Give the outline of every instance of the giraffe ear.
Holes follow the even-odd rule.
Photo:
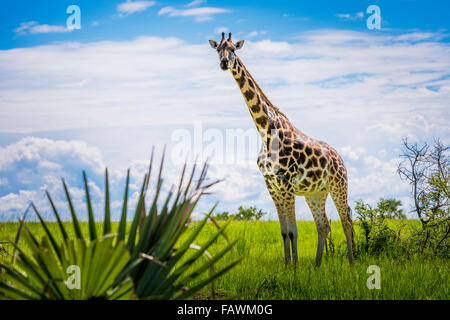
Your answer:
[[[244,40],[242,40],[238,41],[235,45],[236,49],[237,50],[242,48],[244,44]]]
[[[209,40],[209,42],[210,46],[214,49],[217,49],[218,45],[218,44],[217,42],[213,40]]]

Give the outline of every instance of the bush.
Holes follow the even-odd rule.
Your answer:
[[[388,219],[406,219],[406,217],[402,209],[398,209],[402,204],[400,200],[392,199],[394,198],[388,199],[381,198],[379,202],[378,201],[377,206],[375,209],[379,215],[381,215]]]
[[[372,208],[370,205],[366,204],[361,200],[356,202],[355,209],[359,217],[356,223],[359,224],[363,232],[362,239],[358,239],[355,250],[356,254],[365,253],[376,255],[383,253],[397,254],[401,246],[399,234],[388,226],[388,214],[380,208],[384,208],[385,200],[381,199],[376,208]]]
[[[233,216],[229,215],[229,212],[225,211],[220,213],[219,213],[215,215],[214,214],[214,219],[221,221],[224,221],[229,219]]]
[[[397,231],[389,227],[386,219],[402,219],[406,217],[399,208],[401,202],[394,199],[380,199],[375,209],[359,200],[356,204],[356,210],[359,215],[359,223],[363,231],[362,239],[357,247],[357,251],[378,254],[382,252],[418,254],[429,254],[436,256],[450,257],[450,208],[449,204],[450,168],[450,160],[449,156],[450,146],[446,146],[437,138],[432,145],[425,143],[410,143],[404,138],[401,158],[403,159],[398,165],[398,175],[411,186],[411,195],[413,202],[413,211],[420,222],[420,229],[410,225],[412,232],[400,239],[400,232],[402,227]]]
[[[232,215],[225,211],[215,215],[214,218],[217,220],[227,220],[231,218],[235,220],[242,221],[259,220],[267,213],[260,209],[258,209],[254,206],[246,208],[240,206],[237,213]]]
[[[253,206],[248,208],[245,208],[241,206],[238,208],[238,212],[235,216],[235,220],[259,220],[263,217],[262,216],[266,214],[264,211],[260,210]]]

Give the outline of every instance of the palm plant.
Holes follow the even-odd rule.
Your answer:
[[[129,252],[122,246],[114,246],[112,237],[95,240],[87,243],[81,238],[68,239],[54,250],[51,238],[44,236],[40,243],[25,227],[24,232],[25,241],[32,251],[32,257],[25,254],[21,249],[17,248],[18,252],[17,267],[2,265],[6,272],[3,276],[4,282],[0,282],[0,290],[6,299],[35,299],[46,300],[50,299],[67,300],[94,299],[133,299],[133,284],[130,277],[126,277],[123,281],[117,283],[118,278],[129,259]],[[67,271],[74,272],[74,278],[68,275]],[[74,268],[82,268],[80,272]]]
[[[62,181],[76,239],[70,239],[49,192],[47,196],[59,226],[60,238],[51,231],[35,206],[32,206],[45,232],[45,237],[39,242],[27,228],[23,228],[26,240],[32,253],[32,257],[27,256],[17,244],[17,264],[11,265],[0,264],[6,271],[4,283],[0,283],[0,291],[6,298],[37,299],[45,298],[54,299],[120,298],[127,299],[134,297],[141,299],[184,299],[189,298],[236,265],[240,259],[232,262],[216,272],[205,273],[214,269],[214,264],[233,248],[235,241],[229,243],[225,248],[213,255],[207,251],[219,236],[223,235],[228,223],[219,229],[201,246],[195,245],[194,241],[209,219],[215,207],[200,221],[194,231],[182,241],[180,239],[191,221],[191,215],[201,197],[208,193],[208,189],[218,181],[206,183],[207,164],[205,164],[197,178],[195,164],[187,177],[185,163],[177,188],[173,187],[163,199],[161,195],[163,183],[162,173],[164,161],[163,153],[154,192],[147,212],[146,207],[146,197],[153,165],[153,151],[148,172],[144,178],[136,207],[129,228],[127,224],[128,196],[130,170],[127,174],[122,210],[117,232],[112,232],[108,170],[105,171],[105,209],[103,221],[103,235],[97,235],[87,176],[83,173],[88,219],[89,238],[83,234],[67,185]],[[79,292],[63,289],[64,284],[61,280],[69,264],[81,266],[81,287],[86,286]],[[187,254],[191,249],[197,249],[193,254]],[[207,255],[208,260],[200,260],[203,255]]]

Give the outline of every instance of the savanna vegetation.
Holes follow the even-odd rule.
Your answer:
[[[153,165],[153,154],[149,171],[144,177],[136,208],[128,224],[128,205],[129,171],[127,176],[120,223],[112,224],[111,219],[108,171],[105,172],[105,189],[104,218],[102,223],[95,222],[87,176],[83,173],[88,219],[88,223],[81,223],[75,210],[66,182],[62,181],[72,222],[62,222],[58,211],[49,193],[47,196],[57,223],[47,223],[32,202],[26,211],[32,210],[39,220],[38,225],[24,222],[23,216],[18,225],[2,224],[2,236],[10,240],[5,242],[13,247],[8,250],[3,247],[0,263],[0,299],[185,299],[191,297],[237,264],[241,258],[226,263],[220,270],[213,265],[233,248],[235,240],[211,255],[207,250],[225,230],[227,225],[217,226],[216,230],[199,246],[195,242],[208,221],[214,208],[196,226],[195,230],[182,238],[189,226],[192,212],[200,199],[215,182],[206,183],[207,165],[197,174],[195,165],[189,175],[184,166],[180,179],[179,185],[164,196],[161,195],[164,155],[161,162],[154,193],[147,209],[145,201]],[[5,228],[17,229],[15,236]],[[204,255],[207,259],[201,260]]]
[[[217,238],[208,250],[211,255],[215,255],[229,245],[229,240],[238,239],[233,249],[214,265],[215,270],[220,270],[239,259],[243,258],[240,263],[214,281],[214,298],[264,299],[448,299],[450,295],[450,264],[448,258],[439,256],[415,254],[393,254],[388,250],[375,254],[358,250],[356,254],[354,266],[350,267],[346,258],[345,238],[339,221],[331,221],[332,230],[327,251],[319,268],[314,267],[315,252],[317,244],[317,233],[313,221],[298,221],[299,239],[299,262],[296,268],[284,265],[283,253],[278,221],[243,221],[232,221],[225,231],[228,240],[221,236]],[[203,228],[195,242],[199,246],[204,245],[217,231],[217,227],[211,221],[202,227],[200,222],[193,222],[180,241],[187,238],[198,229]],[[372,265],[379,266],[381,271],[381,289],[368,289],[366,283],[370,274],[366,269]],[[191,297],[197,299],[212,299],[211,285],[209,283]],[[421,226],[419,220],[408,220],[408,225],[402,228],[402,238]],[[14,235],[19,223],[0,224],[0,233]],[[356,238],[354,242],[364,241],[365,234],[358,221],[355,225]],[[39,236],[43,236],[44,232],[38,223],[30,223],[28,227]],[[388,220],[387,223],[393,231],[401,227],[406,221]],[[190,266],[189,271],[193,271],[209,260],[204,256]],[[210,276],[208,268],[197,280],[183,284],[188,287]],[[88,233],[88,223],[81,223],[82,232]],[[57,231],[58,226],[54,223],[49,225],[52,230]],[[102,225],[98,222],[96,229],[101,233]],[[112,229],[117,228],[117,223],[112,223]],[[222,226],[227,222],[217,222]],[[194,249],[190,254],[196,254]]]
[[[317,243],[316,227],[312,221],[298,221],[299,244],[299,264],[285,266],[278,221],[260,221],[265,213],[255,207],[240,207],[236,213],[214,213],[212,209],[202,221],[190,221],[190,215],[196,204],[211,185],[205,183],[206,167],[195,180],[195,172],[166,197],[160,195],[162,176],[160,171],[156,182],[157,186],[152,203],[147,206],[144,200],[149,181],[148,174],[144,179],[140,199],[130,221],[126,222],[127,187],[126,187],[121,222],[111,222],[110,217],[107,173],[105,180],[105,213],[103,222],[94,222],[90,202],[87,178],[85,184],[89,222],[80,222],[72,207],[69,194],[65,185],[68,206],[73,222],[61,222],[57,209],[53,207],[57,222],[49,223],[40,218],[38,208],[31,207],[41,222],[0,223],[0,241],[5,241],[0,249],[0,298],[15,299],[140,299],[188,298],[199,299],[224,298],[257,299],[448,299],[450,295],[450,253],[449,176],[448,148],[437,140],[431,145],[410,144],[406,139],[403,143],[403,160],[398,167],[399,176],[410,184],[414,207],[411,213],[400,209],[402,203],[395,199],[381,199],[374,207],[361,200],[356,202],[354,219],[355,263],[351,267],[346,258],[345,238],[339,221],[331,221],[332,231],[327,239],[326,250],[321,267],[315,267],[314,260]],[[66,267],[73,264],[82,266],[81,290],[69,290],[64,282],[67,278]],[[369,289],[370,266],[380,267],[380,289]],[[14,242],[19,229],[23,229],[16,246]],[[162,207],[157,205],[162,196]]]

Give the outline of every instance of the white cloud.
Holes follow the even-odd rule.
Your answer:
[[[268,32],[264,31],[254,31],[250,32],[247,36],[249,38],[255,37],[260,35],[264,35]]]
[[[186,5],[186,7],[192,7],[197,6],[203,3],[205,3],[208,1],[204,0],[195,0],[191,2]]]
[[[227,73],[219,72],[217,58],[207,45],[189,45],[178,39],[139,38],[128,42],[102,42],[83,44],[71,43],[0,51],[0,92],[3,98],[3,107],[0,113],[2,120],[2,130],[18,132],[118,125],[150,125],[169,119],[176,123],[188,119],[206,119],[201,115],[206,112],[211,120],[218,119],[206,106],[231,98],[233,112],[226,115],[239,114],[242,109],[242,97]],[[298,43],[278,42],[267,40],[255,42],[248,41],[239,54],[271,98],[287,113],[302,119],[301,112],[315,113],[325,120],[325,112],[332,114],[339,109],[338,117],[346,117],[356,129],[373,134],[388,133],[390,140],[425,129],[426,134],[446,132],[446,102],[448,98],[448,49],[446,43],[430,42],[409,43],[392,36],[375,36],[365,33],[326,30],[328,31],[303,33]],[[124,117],[121,107],[130,105],[134,108]],[[198,105],[198,94],[206,99],[204,108]],[[60,108],[60,99],[64,99],[64,112],[54,113]],[[40,110],[30,118],[31,106]],[[186,79],[189,79],[190,87],[185,87]],[[106,109],[109,118],[102,117]],[[148,107],[147,101],[152,101],[152,108]],[[32,63],[39,57],[40,64]],[[412,117],[411,108],[417,110]],[[50,117],[57,121],[44,121]],[[242,113],[242,120],[249,120]],[[171,108],[160,108],[169,104]],[[223,90],[229,87],[237,90]]]
[[[263,40],[258,42],[250,43],[251,49],[257,51],[261,51],[262,54],[266,56],[270,55],[274,55],[287,56],[292,55],[292,50],[293,50],[295,46],[293,46],[287,42],[276,42],[269,40]]]
[[[193,17],[198,22],[200,22],[212,20],[214,15],[219,14],[228,13],[232,11],[223,8],[209,7],[204,7],[185,9],[177,9],[173,7],[164,7],[159,11],[158,15],[167,15],[171,17]]]
[[[3,172],[2,176],[8,179],[9,183],[7,187],[13,191],[18,188],[29,186],[33,183],[36,177],[40,178],[49,175],[63,175],[69,171],[78,170],[81,172],[83,168],[87,168],[94,174],[101,174],[103,170],[104,165],[101,159],[100,153],[97,149],[87,146],[85,142],[75,140],[71,141],[45,139],[32,137],[27,137],[15,143],[0,149],[0,172]]]
[[[166,7],[161,8],[158,13],[158,15],[170,14],[171,12],[175,11],[175,8],[170,6],[166,6]]]
[[[403,34],[396,37],[395,38],[396,41],[401,41],[412,42],[428,40],[440,40],[447,37],[447,35],[439,32],[438,33],[430,32],[423,32],[415,31],[417,32],[412,32]]]
[[[216,165],[211,168],[209,176],[213,179],[223,179],[224,181],[218,184],[213,188],[213,192],[216,192],[224,202],[238,203],[244,201],[250,197],[256,198],[262,191],[258,188],[253,187],[263,182],[262,176],[258,170],[253,170],[255,165],[254,163],[239,163],[227,165],[224,164]],[[244,175],[246,179],[243,179]]]
[[[22,22],[19,27],[15,28],[13,31],[18,34],[21,35],[30,34],[53,33],[61,33],[70,32],[74,30],[63,26],[56,25],[40,24],[35,21],[30,21],[28,22]]]
[[[349,14],[336,14],[337,17],[344,19],[351,19],[351,15]]]
[[[363,153],[364,154],[366,152],[365,148],[361,147],[354,149],[350,146],[340,147],[340,154],[345,157],[348,157],[350,160],[355,161],[359,160],[359,159]]]
[[[13,30],[15,33],[19,33],[19,34],[23,33],[33,26],[37,25],[39,23],[35,21],[29,21],[27,22],[22,22],[19,27],[18,27]]]
[[[50,25],[44,24],[42,25],[37,25],[30,28],[30,33],[35,33],[33,34],[42,33],[52,33],[69,32],[73,29],[70,29],[64,26]]]
[[[335,16],[341,19],[346,20],[358,20],[363,18],[364,17],[364,13],[362,12],[358,12],[354,15],[352,15],[348,13],[343,14],[341,13],[336,14]]]
[[[128,0],[125,2],[121,3],[117,5],[117,10],[120,14],[125,15],[131,14],[147,10],[148,8],[155,5],[157,3],[154,1],[132,1]]]
[[[360,198],[376,201],[381,196],[393,196],[406,199],[408,191],[398,179],[395,166],[402,135],[426,141],[433,136],[448,137],[450,89],[450,52],[448,43],[436,41],[440,36],[420,35],[415,32],[398,35],[336,30],[302,32],[295,41],[247,41],[239,55],[267,95],[291,120],[300,130],[313,137],[326,141],[341,153],[348,168],[350,180],[350,204]],[[119,158],[127,164],[134,159],[145,159],[150,145],[175,144],[170,139],[172,131],[178,128],[191,129],[194,121],[201,120],[210,127],[222,130],[232,127],[255,129],[241,95],[230,74],[219,69],[217,55],[207,44],[193,45],[174,38],[143,37],[124,42],[64,43],[0,51],[0,94],[2,101],[0,112],[0,127],[4,132],[27,133],[38,131],[71,130],[82,133],[85,128],[96,128],[88,142],[110,157]],[[215,177],[227,176],[223,186],[217,186],[217,199],[221,200],[220,208],[234,210],[240,205],[259,205],[274,214],[274,209],[256,165],[256,153],[250,157],[250,165],[227,165],[216,161],[210,172]],[[0,156],[0,167],[15,174],[7,176],[8,184],[0,184],[2,199],[26,198],[26,191],[34,190],[39,193],[39,186],[51,183],[54,176],[71,175],[63,157],[51,156],[48,150],[39,161],[32,157],[33,166],[6,167],[10,154],[29,154],[25,151],[15,152],[21,143]],[[103,169],[102,161],[73,166],[74,176],[79,177],[82,167]],[[101,131],[114,126],[115,135],[101,139]],[[100,188],[102,180],[99,176],[94,182]],[[310,218],[310,213],[302,209],[302,216]],[[145,128],[135,134],[130,133],[137,128]],[[128,154],[140,150],[139,156]],[[38,143],[45,150],[45,143]]]
[[[214,31],[214,33],[219,34],[223,32],[225,33],[229,32],[229,29],[226,27],[218,27],[220,28],[215,28]]]
[[[31,137],[27,137],[5,147],[0,147],[0,176],[9,183],[0,185],[0,219],[8,220],[17,219],[18,214],[22,214],[29,202],[34,201],[40,207],[48,208],[44,192],[46,190],[55,195],[56,202],[62,206],[63,197],[60,178],[65,178],[69,186],[79,184],[78,188],[71,188],[71,192],[74,197],[74,201],[77,208],[83,208],[83,194],[81,190],[81,173],[84,169],[91,179],[90,189],[97,198],[100,194],[94,180],[100,183],[104,168],[104,165],[98,150],[81,141],[54,140]]]

